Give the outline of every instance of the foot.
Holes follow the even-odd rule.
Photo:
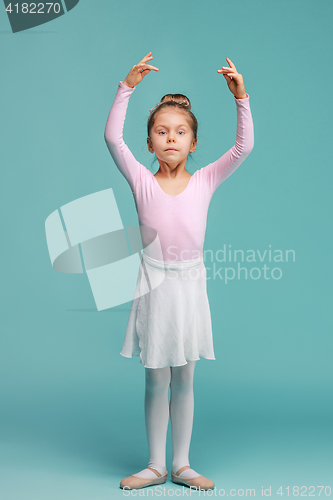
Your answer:
[[[188,466],[184,466],[175,473],[171,470],[171,478],[174,483],[186,485],[192,487],[203,489],[213,489],[215,486],[213,482],[209,479],[197,473],[192,469]]]
[[[144,470],[127,477],[123,479],[120,483],[120,488],[133,489],[138,489],[152,485],[162,484],[166,482],[167,476],[167,472],[162,476],[157,470],[150,468],[143,469]]]

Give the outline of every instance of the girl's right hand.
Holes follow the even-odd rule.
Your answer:
[[[143,78],[152,70],[159,71],[159,69],[154,66],[147,64],[147,61],[153,59],[152,52],[149,52],[139,63],[133,66],[131,70],[128,74],[123,82],[125,85],[132,88],[142,81]]]

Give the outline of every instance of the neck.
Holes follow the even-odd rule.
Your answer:
[[[187,160],[187,158],[179,163],[175,162],[166,162],[159,160],[159,164],[160,166],[158,172],[157,171],[155,175],[162,177],[175,179],[174,178],[186,177],[185,176],[189,175],[185,168]]]

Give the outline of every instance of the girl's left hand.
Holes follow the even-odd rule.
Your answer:
[[[229,58],[226,59],[230,67],[222,67],[222,69],[217,71],[218,73],[222,73],[226,80],[230,91],[234,94],[235,97],[239,99],[247,97],[244,84],[242,75],[238,73],[235,66]]]

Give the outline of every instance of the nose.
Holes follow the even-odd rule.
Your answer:
[[[174,142],[174,137],[172,133],[171,132],[168,136],[167,142]]]

